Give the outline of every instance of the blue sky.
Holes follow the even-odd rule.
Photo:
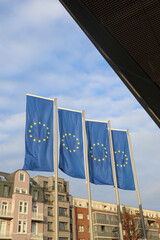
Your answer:
[[[53,98],[57,97],[58,101],[58,106],[78,110],[86,110],[86,118],[100,120],[110,120],[112,128],[121,129],[129,129],[131,137],[132,144],[139,185],[143,207],[154,210],[159,210],[160,188],[160,177],[159,170],[160,166],[159,155],[159,148],[160,136],[159,129],[121,81],[85,35],[59,2],[55,0],[31,0],[21,1],[1,0],[0,3],[0,116],[0,171],[9,172],[22,168],[24,159],[24,141],[25,121],[26,93],[38,95],[45,97]],[[92,199],[102,201],[115,202],[115,196],[114,189],[109,186],[100,187],[91,185]],[[87,198],[87,187],[85,181],[72,179],[59,172],[59,176],[64,178],[70,182],[70,193],[78,197],[83,197]],[[137,206],[136,192],[120,190],[120,203],[128,205]],[[28,172],[32,176],[39,174],[48,176],[48,173],[36,173]]]

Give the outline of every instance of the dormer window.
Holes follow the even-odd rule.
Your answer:
[[[21,172],[19,176],[21,177],[19,178],[21,182],[24,182],[24,174],[22,173]]]

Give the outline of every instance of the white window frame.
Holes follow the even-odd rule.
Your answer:
[[[8,208],[8,201],[2,201],[1,208],[1,214],[5,216],[6,214],[7,216]],[[6,204],[3,204],[4,203]],[[4,206],[4,207],[3,208],[3,206]]]
[[[22,234],[26,234],[27,232],[27,222],[28,221],[19,219],[18,222],[18,229],[17,233]],[[19,228],[20,226],[20,230]]]
[[[78,232],[84,232],[84,226],[82,225],[78,225]]]
[[[5,233],[6,231],[6,225],[7,221],[1,220],[0,219],[1,226],[0,233]]]
[[[26,201],[21,201],[20,199],[19,204],[19,213],[23,214],[21,213],[25,214],[28,214],[28,202]],[[25,205],[26,203],[26,207]]]
[[[78,219],[83,219],[83,213],[78,213]]]

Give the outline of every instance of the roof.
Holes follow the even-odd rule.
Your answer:
[[[106,60],[125,84],[131,92],[160,128],[160,50],[160,1],[156,0],[147,0],[143,1],[139,0],[130,0],[126,1],[120,0],[60,0],[60,1],[72,16]]]

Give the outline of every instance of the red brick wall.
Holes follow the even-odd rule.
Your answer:
[[[87,240],[91,239],[90,238],[90,235],[88,231],[89,224],[89,220],[87,219],[88,209],[82,208],[80,208],[74,207],[75,215],[75,232],[76,240],[82,239]],[[84,232],[78,232],[78,227],[79,225],[84,226]],[[83,219],[78,219],[78,213],[84,214],[83,215]]]

